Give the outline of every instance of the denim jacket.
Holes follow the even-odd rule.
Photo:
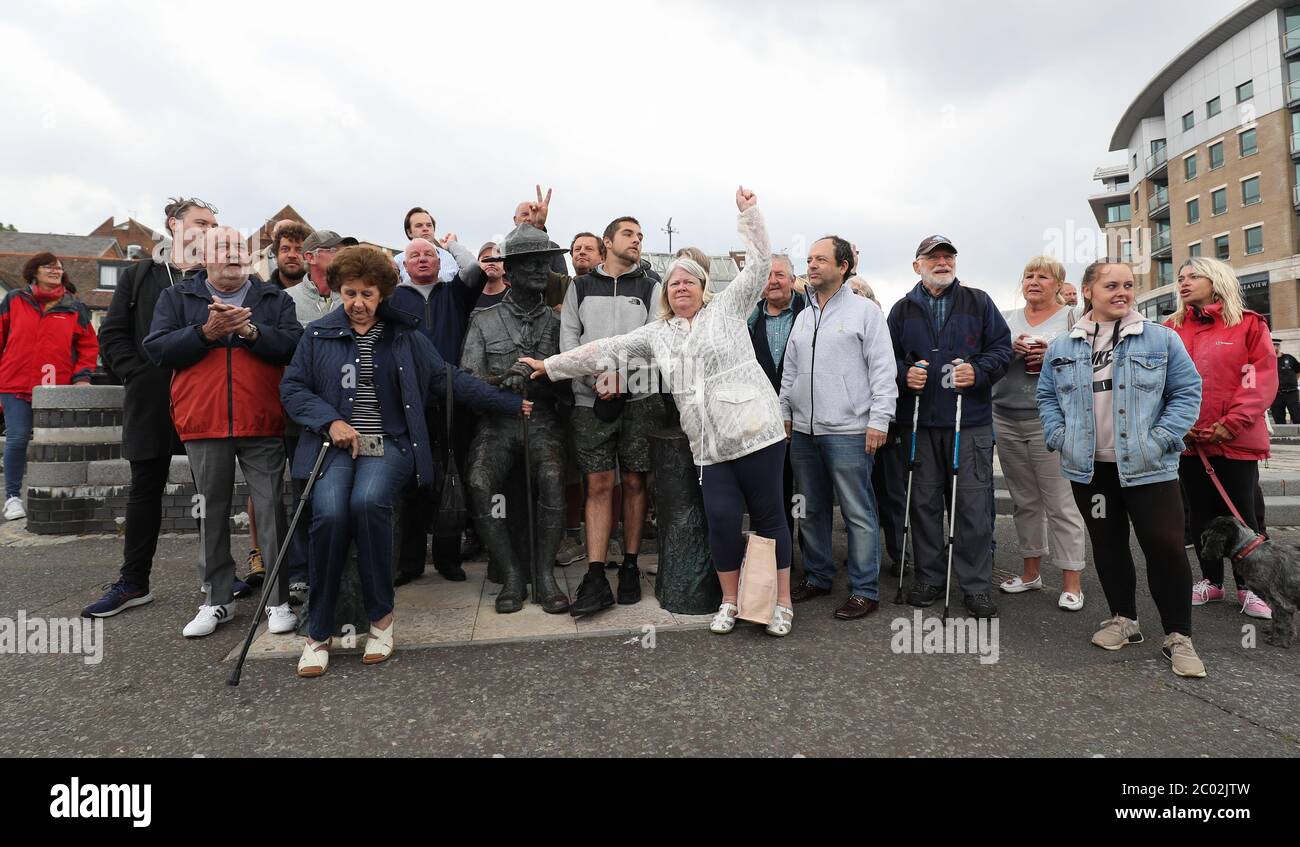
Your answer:
[[[1144,320],[1126,321],[1121,325],[1120,338],[1113,357],[1114,401],[1114,429],[1121,486],[1130,487],[1175,480],[1178,476],[1179,458],[1184,449],[1183,439],[1197,419],[1201,401],[1201,378],[1178,336],[1167,328]],[[1061,453],[1062,474],[1071,481],[1085,484],[1093,481],[1096,438],[1093,405],[1092,345],[1084,325],[1077,325],[1069,334],[1056,338],[1047,351],[1037,389],[1037,400],[1048,449]]]

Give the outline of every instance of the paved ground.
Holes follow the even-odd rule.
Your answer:
[[[1300,651],[1242,647],[1244,618],[1225,605],[1195,611],[1196,642],[1212,673],[1203,681],[1182,681],[1170,674],[1156,639],[1113,655],[1090,647],[1087,637],[1106,614],[1100,588],[1090,573],[1084,578],[1089,607],[1075,616],[1055,609],[1055,591],[1001,599],[999,662],[985,665],[970,655],[898,655],[890,651],[892,618],[912,612],[887,605],[867,622],[839,623],[829,618],[837,597],[799,606],[794,635],[779,641],[747,626],[722,639],[703,631],[659,632],[652,650],[629,636],[408,650],[371,669],[343,656],[320,681],[297,680],[292,658],[250,662],[238,690],[225,686],[229,655],[244,634],[237,624],[193,643],[178,634],[196,607],[193,539],[165,538],[162,544],[155,603],[107,622],[103,663],[89,667],[77,656],[0,655],[0,755],[44,756],[419,755],[747,755],[1300,756]],[[51,546],[0,548],[0,617],[73,615],[116,573],[117,543],[88,538]],[[1015,546],[1010,520],[1000,519],[998,544],[1007,552]],[[1156,610],[1144,600],[1141,613],[1154,637]],[[1013,556],[1003,553],[998,566],[1012,566]],[[237,620],[248,621],[247,601]]]

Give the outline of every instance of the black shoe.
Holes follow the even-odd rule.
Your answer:
[[[614,605],[615,601],[614,595],[608,579],[603,572],[593,572],[590,568],[582,581],[570,610],[571,616],[577,617],[592,614]]]
[[[891,561],[889,572],[890,576],[894,578],[899,578],[902,574],[902,567],[899,561]]]
[[[967,594],[964,599],[964,604],[973,616],[980,619],[989,619],[998,617],[998,610],[988,593]]]
[[[922,608],[927,608],[933,605],[945,593],[945,586],[926,585],[918,583],[907,593],[907,603],[912,606]]]
[[[639,603],[642,598],[641,573],[636,565],[626,566],[619,567],[618,580],[617,602],[621,605],[630,605]]]
[[[394,579],[394,587],[401,587],[413,581],[423,575],[422,573],[408,572],[399,572]]]
[[[437,572],[447,580],[453,582],[463,582],[467,580],[467,576],[462,566],[457,564],[443,568],[436,568]]]

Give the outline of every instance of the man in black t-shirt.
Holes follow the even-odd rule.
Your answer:
[[[1290,413],[1290,423],[1295,424],[1300,423],[1300,391],[1297,384],[1297,375],[1300,370],[1300,360],[1281,351],[1281,341],[1273,341],[1277,361],[1279,378],[1279,390],[1272,407],[1272,414],[1275,425],[1286,423],[1286,415]]]

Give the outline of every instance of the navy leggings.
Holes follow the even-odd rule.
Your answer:
[[[751,530],[757,535],[775,540],[778,569],[790,569],[792,556],[791,533],[784,513],[786,506],[783,489],[783,471],[787,446],[783,441],[733,460],[704,467],[702,471],[703,500],[708,521],[712,560],[717,571],[727,573],[739,571],[747,543],[742,533],[743,516],[747,510],[751,520]]]

